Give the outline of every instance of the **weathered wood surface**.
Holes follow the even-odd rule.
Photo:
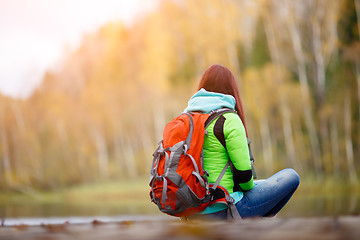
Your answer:
[[[50,240],[56,240],[75,239],[80,240],[105,239],[109,240],[118,239],[136,239],[143,240],[150,239],[156,240],[169,239],[176,240],[185,239],[189,240],[204,239],[210,240],[243,239],[263,240],[272,239],[277,240],[282,239],[293,240],[300,239],[315,240],[322,239],[326,240],[341,239],[351,240],[360,239],[360,216],[346,216],[334,218],[332,217],[314,218],[286,218],[254,219],[242,220],[230,222],[231,221],[194,221],[183,223],[174,220],[166,221],[162,220],[146,221],[127,221],[104,223],[94,220],[93,222],[84,224],[71,224],[67,223],[54,225],[29,226],[25,225],[9,226],[4,226],[0,227],[0,240],[39,240],[43,239]]]

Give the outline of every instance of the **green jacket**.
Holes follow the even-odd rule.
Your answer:
[[[203,148],[204,154],[204,169],[209,172],[209,182],[214,183],[229,159],[229,157],[236,169],[242,171],[251,170],[251,165],[247,141],[245,130],[240,118],[236,113],[226,113],[222,116],[226,118],[223,129],[227,149],[225,149],[215,136],[213,130],[216,120],[213,121],[207,128],[208,135],[205,136]],[[234,184],[233,175],[229,167],[220,182],[220,185],[226,188],[231,194],[233,191]],[[245,190],[250,190],[254,186],[252,176],[248,181],[240,184],[240,189]]]
[[[215,136],[213,130],[216,120],[213,121],[206,129],[208,133],[205,137],[203,146],[204,158],[204,169],[209,172],[209,182],[214,183],[229,159],[231,160],[237,170],[243,172],[251,170],[251,165],[245,129],[239,116],[234,113],[226,113],[222,116],[226,118],[223,129],[227,149],[225,149]],[[232,96],[218,93],[210,92],[202,89],[195,93],[189,101],[188,106],[185,110],[185,112],[196,111],[202,111],[205,113],[224,107],[234,109],[235,105],[235,100]],[[233,191],[234,184],[233,175],[229,166],[220,183],[220,185],[226,188],[231,194]],[[244,178],[248,181],[240,183],[240,189],[244,191],[252,189],[254,185],[252,175],[250,179]]]

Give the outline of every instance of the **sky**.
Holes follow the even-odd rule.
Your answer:
[[[75,49],[80,43],[81,38],[83,34],[96,31],[98,28],[110,21],[121,21],[127,24],[131,24],[134,19],[139,16],[157,7],[158,0],[0,0],[0,92],[8,96],[24,98],[30,95],[34,88],[40,84],[44,73],[47,69],[51,69],[61,57],[65,48]]]

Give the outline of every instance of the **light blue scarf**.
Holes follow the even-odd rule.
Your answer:
[[[219,93],[206,91],[206,90],[202,88],[191,97],[188,103],[188,105],[184,112],[199,111],[203,112],[204,113],[209,113],[210,111],[222,108],[226,108],[235,109],[235,104],[236,102],[234,97],[230,95]]]

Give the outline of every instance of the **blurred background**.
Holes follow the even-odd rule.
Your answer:
[[[182,112],[196,88],[199,78],[209,65],[219,63],[229,67],[239,82],[258,178],[265,178],[284,168],[295,168],[301,176],[301,184],[294,197],[280,215],[293,216],[360,215],[360,0],[327,1],[323,0],[160,0],[113,1],[0,0],[0,218],[65,216],[122,215],[147,215],[160,214],[155,205],[150,203],[148,182],[152,155],[166,122]]]

